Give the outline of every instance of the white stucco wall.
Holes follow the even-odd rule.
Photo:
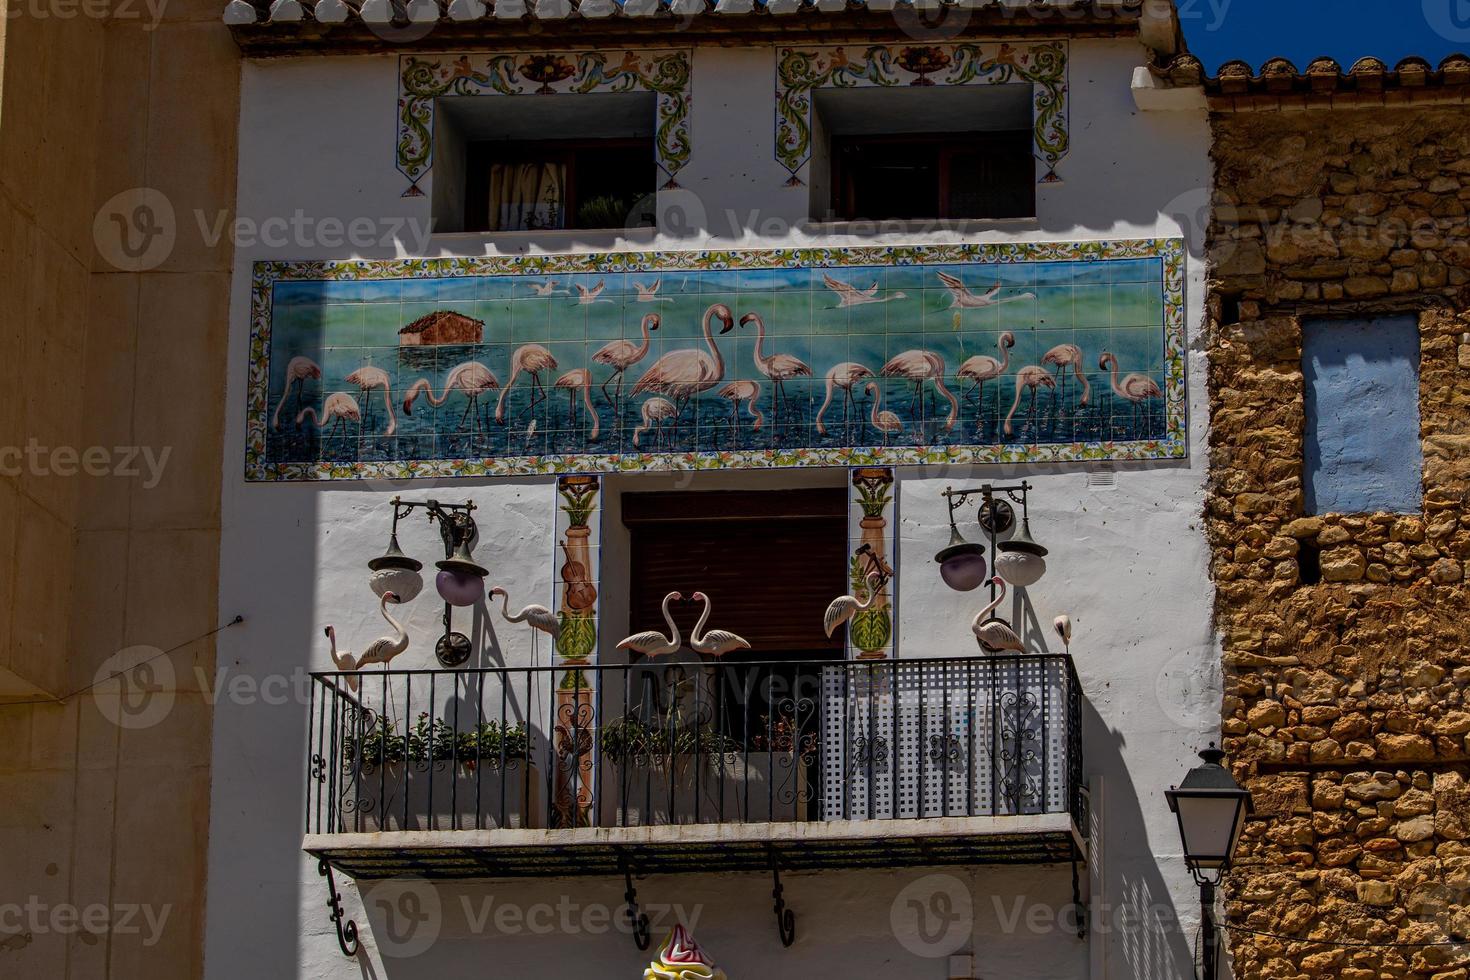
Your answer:
[[[1067,909],[1071,872],[1060,867],[951,870],[973,894],[978,976],[1008,978],[1185,977],[1198,907],[1161,792],[1183,775],[1218,723],[1217,649],[1211,627],[1207,551],[1200,524],[1206,408],[1200,323],[1203,291],[1199,241],[1191,241],[1187,271],[1189,460],[1118,466],[1113,489],[1091,488],[1083,465],[900,470],[899,632],[906,655],[974,655],[967,624],[976,599],[944,590],[930,556],[948,540],[941,491],[946,485],[1025,476],[1033,481],[1033,530],[1052,549],[1049,573],[1010,614],[1041,647],[1055,646],[1050,620],[1064,611],[1075,621],[1074,653],[1085,691],[1085,769],[1101,800],[1095,891],[1105,926],[1081,943],[1063,926],[1004,925],[1017,908]],[[247,623],[218,637],[220,670],[257,679],[331,667],[321,627],[332,622],[346,638],[375,638],[380,626],[364,563],[383,549],[391,494],[476,500],[481,532],[477,555],[517,599],[544,601],[551,593],[552,479],[316,485],[245,484],[242,474],[250,267],[255,260],[469,254],[526,248],[526,236],[437,236],[422,250],[405,229],[400,241],[373,248],[326,247],[306,236],[280,244],[238,243],[232,308],[220,604],[223,617],[244,613]],[[623,935],[472,933],[462,903],[601,903],[617,912],[623,884],[610,880],[459,884],[440,890],[447,916],[438,943],[410,960],[379,957],[355,888],[344,882],[348,912],[364,927],[370,967],[346,960],[336,948],[315,863],[300,853],[306,704],[226,696],[216,705],[206,971],[211,980],[271,977],[636,976],[646,960]],[[400,198],[407,180],[392,167],[397,57],[312,57],[245,64],[238,197],[241,218],[380,219],[392,238],[392,217],[427,222],[430,197]],[[1068,240],[1198,235],[1169,211],[1202,208],[1209,182],[1208,131],[1203,112],[1139,114],[1128,85],[1145,52],[1121,40],[1071,43],[1071,149],[1059,168],[1063,182],[1038,187],[1038,220],[966,231],[891,232],[889,242]],[[894,934],[889,913],[904,886],[932,871],[787,875],[786,896],[799,915],[800,940],[784,951],[774,937],[768,878],[753,876],[650,879],[639,889],[642,901],[702,907],[696,935],[734,979],[758,976],[943,978],[947,961],[917,957]],[[809,206],[809,188],[789,188],[771,150],[773,50],[698,47],[694,59],[693,157],[678,179],[706,230],[660,246],[693,247],[715,234],[732,246],[854,241],[819,229],[786,230]],[[845,472],[771,472],[610,478],[605,490],[750,486],[769,488],[843,482]],[[440,608],[430,584],[406,612],[414,644],[393,666],[430,667]],[[490,662],[530,663],[530,633],[479,613],[473,629]],[[536,238],[536,247],[555,251],[647,246],[649,240],[570,231]],[[437,543],[417,517],[405,527],[405,547],[426,557]],[[618,588],[604,588],[604,636],[618,636]],[[1159,906],[1186,923],[1168,932],[1139,923]],[[737,239],[719,231],[728,210],[748,229]]]

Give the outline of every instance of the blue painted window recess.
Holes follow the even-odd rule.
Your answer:
[[[1421,508],[1422,452],[1420,438],[1419,389],[1420,340],[1415,316],[1397,316],[1363,320],[1311,320],[1303,322],[1303,364],[1305,387],[1304,494],[1307,513],[1418,512]]]

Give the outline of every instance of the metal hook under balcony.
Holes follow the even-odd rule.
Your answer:
[[[336,929],[339,945],[344,955],[350,958],[354,957],[359,949],[358,928],[354,920],[346,919],[344,925],[345,913],[342,906],[340,894],[336,888],[330,863],[325,859],[319,861],[319,874],[327,879],[329,894],[327,905],[330,910],[330,919]]]

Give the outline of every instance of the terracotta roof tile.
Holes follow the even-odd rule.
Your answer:
[[[1206,74],[1196,56],[1184,52],[1163,64],[1152,67],[1155,74],[1176,85],[1202,84],[1208,95],[1221,98],[1220,107],[1241,108],[1241,103],[1250,99],[1276,101],[1281,109],[1327,104],[1320,98],[1301,99],[1296,96],[1331,97],[1331,104],[1350,104],[1355,96],[1381,96],[1385,93],[1407,90],[1422,91],[1429,102],[1444,97],[1470,97],[1470,57],[1456,53],[1444,58],[1437,67],[1420,57],[1404,58],[1390,70],[1382,60],[1370,57],[1358,59],[1345,74],[1339,63],[1328,57],[1315,58],[1302,71],[1286,58],[1271,58],[1257,71],[1246,61],[1234,60],[1222,64],[1213,76]]]

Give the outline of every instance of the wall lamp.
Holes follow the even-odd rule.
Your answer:
[[[484,594],[484,580],[489,571],[474,561],[472,548],[478,537],[478,528],[472,516],[475,505],[472,501],[461,504],[443,504],[436,500],[413,502],[392,498],[393,520],[387,552],[368,562],[371,573],[368,585],[380,598],[390,590],[406,603],[422,591],[421,562],[405,554],[400,547],[397,532],[399,520],[419,509],[424,510],[430,522],[437,524],[444,544],[445,558],[437,563],[436,589],[445,603],[443,622],[445,631],[435,646],[435,656],[444,667],[457,667],[467,661],[472,651],[472,644],[468,637],[451,629],[451,614],[453,606],[473,606]]]
[[[1221,763],[1226,755],[1212,744],[1198,754],[1204,763],[1189,771],[1181,784],[1165,792],[1168,804],[1177,817],[1187,867],[1201,890],[1202,920],[1204,935],[1203,980],[1214,980],[1217,974],[1218,928],[1214,919],[1215,890],[1231,863],[1247,815],[1254,811],[1250,793],[1239,785]]]
[[[957,591],[971,591],[987,581],[987,553],[995,573],[1014,586],[1025,587],[1039,581],[1046,571],[1045,557],[1049,550],[1032,538],[1029,526],[1028,495],[1032,485],[1023,481],[1013,485],[985,484],[977,488],[957,489],[947,487],[943,493],[948,505],[951,536],[949,544],[935,555],[942,578],[949,587]],[[973,495],[982,498],[976,519],[988,538],[988,546],[966,540],[957,528],[955,517],[956,509],[965,505]],[[1020,504],[1022,526],[1010,539],[998,542],[997,538],[1015,525],[1016,516],[1014,504]]]

